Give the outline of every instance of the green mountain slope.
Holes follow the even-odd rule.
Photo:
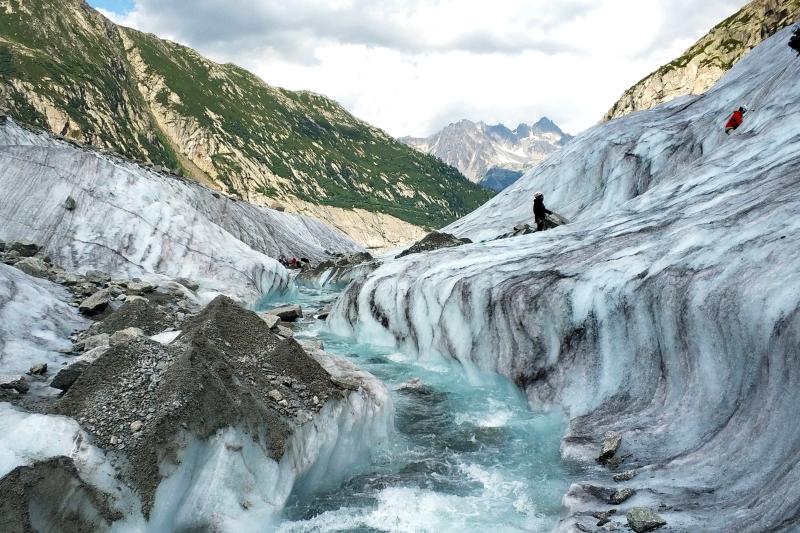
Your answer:
[[[417,226],[438,227],[474,209],[489,198],[489,194],[434,157],[421,154],[351,115],[335,102],[320,95],[273,88],[239,66],[216,64],[189,48],[130,29],[117,26],[79,0],[0,0],[0,96],[13,116],[75,139],[173,169],[178,168],[232,195],[268,205],[320,205],[387,214]]]

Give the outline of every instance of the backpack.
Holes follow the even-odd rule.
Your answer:
[[[790,39],[788,45],[800,54],[800,27],[795,27],[793,35]]]

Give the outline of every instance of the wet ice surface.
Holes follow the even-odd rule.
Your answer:
[[[288,504],[279,530],[284,532],[383,531],[550,531],[562,513],[561,498],[569,486],[570,468],[559,457],[559,442],[566,425],[558,413],[535,413],[529,410],[525,397],[506,379],[496,375],[465,371],[461,366],[438,359],[411,358],[391,348],[361,343],[331,334],[321,321],[303,323],[297,328],[296,337],[323,340],[327,351],[353,361],[358,366],[376,375],[392,390],[396,412],[396,431],[389,444],[361,463],[343,485],[309,495],[301,483]],[[295,299],[307,307],[335,298],[335,293],[302,288]],[[415,389],[401,387],[414,378],[421,382]]]

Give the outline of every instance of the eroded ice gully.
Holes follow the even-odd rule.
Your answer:
[[[792,531],[800,522],[800,429],[792,422],[800,403],[800,363],[797,358],[800,335],[800,217],[800,63],[785,45],[788,29],[753,50],[707,95],[688,98],[591,129],[484,207],[445,229],[475,239],[490,239],[525,219],[532,190],[543,190],[552,209],[563,205],[573,224],[542,234],[463,246],[390,262],[348,288],[328,320],[335,331],[397,343],[410,353],[435,354],[507,376],[524,390],[532,404],[561,406],[572,421],[562,444],[563,455],[593,462],[604,432],[614,430],[624,434],[620,454],[631,456],[620,468],[638,468],[640,475],[622,485],[611,481],[611,472],[599,467],[586,476],[586,485],[636,488],[637,494],[619,507],[660,506],[670,526],[679,531]],[[557,529],[595,526],[587,512],[603,507],[592,491],[577,483],[563,499],[571,515]],[[743,104],[752,108],[745,125],[728,139],[720,128],[731,107]]]

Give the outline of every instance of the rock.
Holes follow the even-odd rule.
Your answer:
[[[323,309],[318,312],[315,316],[316,319],[321,320],[325,320],[329,317],[330,311],[329,309]]]
[[[6,244],[4,241],[0,241],[0,252],[5,252],[6,248]]]
[[[621,434],[614,432],[607,432],[604,436],[601,451],[598,457],[598,461],[602,464],[604,464],[614,457],[621,444]]]
[[[20,257],[30,257],[34,256],[38,253],[41,248],[37,245],[28,241],[12,241],[8,246],[8,250],[12,252],[16,252]]]
[[[267,311],[267,313],[277,316],[282,320],[289,322],[293,322],[298,319],[303,317],[302,308],[298,305],[292,305],[288,306],[277,308]]]
[[[289,328],[282,325],[276,325],[274,331],[279,335],[285,338],[290,339],[288,338],[293,338],[294,334],[294,332]]]
[[[98,284],[102,284],[110,282],[111,278],[110,276],[104,272],[97,270],[88,270],[84,275],[84,277],[88,282]]]
[[[144,336],[145,335],[144,331],[138,328],[130,327],[116,332],[110,336],[109,341],[110,346],[115,346],[119,344],[125,343],[135,338]]]
[[[82,301],[79,306],[79,311],[84,314],[89,315],[93,315],[101,312],[106,309],[106,308],[110,302],[111,298],[109,291],[101,289]]]
[[[268,392],[268,396],[275,402],[279,402],[283,400],[283,396],[281,394],[277,389],[273,389]]]
[[[354,391],[359,389],[360,384],[354,381],[342,379],[331,375],[330,380],[333,384],[345,389]]]
[[[13,265],[20,270],[31,276],[39,278],[48,278],[49,272],[49,267],[43,260],[37,257],[25,257]]]
[[[302,347],[307,351],[311,352],[316,351],[324,351],[324,345],[322,341],[316,340],[300,340],[299,342]]]
[[[635,507],[628,511],[626,516],[628,524],[636,533],[642,533],[650,531],[666,525],[666,521],[651,509],[642,507]]]
[[[112,334],[118,331],[129,328],[138,328],[148,335],[153,335],[163,332],[172,321],[168,315],[157,305],[144,298],[129,295],[124,304],[118,309],[105,318],[98,326],[98,331]]]
[[[144,424],[140,419],[130,423],[130,430],[135,433],[136,432],[141,431],[144,426]]]
[[[614,492],[609,498],[609,502],[613,505],[619,505],[627,500],[635,494],[635,490],[630,488],[624,488]]]
[[[197,291],[199,288],[199,284],[187,278],[182,277],[175,279],[175,282],[185,287],[193,292]]]
[[[78,361],[59,371],[51,382],[50,386],[59,390],[66,391],[70,388],[89,365],[90,363],[86,361]]]
[[[618,473],[613,475],[613,480],[617,482],[623,482],[628,481],[634,478],[638,474],[638,470],[628,470],[624,472]]]
[[[39,363],[30,367],[29,373],[32,375],[45,375],[48,370],[48,365],[45,363]]]
[[[15,375],[0,375],[0,389],[9,390],[15,390],[21,394],[28,392],[29,388],[29,384],[23,375],[13,374]]]
[[[466,244],[472,243],[471,239],[459,238],[451,234],[438,232],[432,232],[416,243],[396,256],[397,259],[408,255],[436,250],[438,249],[459,246]]]
[[[138,294],[144,294],[149,293],[154,291],[156,287],[149,283],[141,281],[130,281],[126,283],[129,293]]]
[[[117,445],[120,443],[120,439],[116,435],[112,435],[109,441],[112,446],[116,446]]]
[[[271,329],[277,326],[282,319],[276,315],[268,313],[258,313],[258,315],[267,325]]]
[[[64,204],[64,208],[69,211],[73,211],[76,207],[77,205],[75,200],[72,196],[68,196],[65,201]]]
[[[101,345],[91,350],[87,351],[80,356],[80,361],[92,362],[96,360],[101,356],[108,351],[110,345]]]
[[[144,297],[139,295],[130,294],[124,296],[124,301],[127,303],[137,302],[138,301],[149,302],[149,300],[148,299]]]
[[[87,352],[99,347],[108,347],[110,336],[106,333],[103,333],[91,336],[83,340],[82,343],[78,343],[78,346],[81,351]]]

